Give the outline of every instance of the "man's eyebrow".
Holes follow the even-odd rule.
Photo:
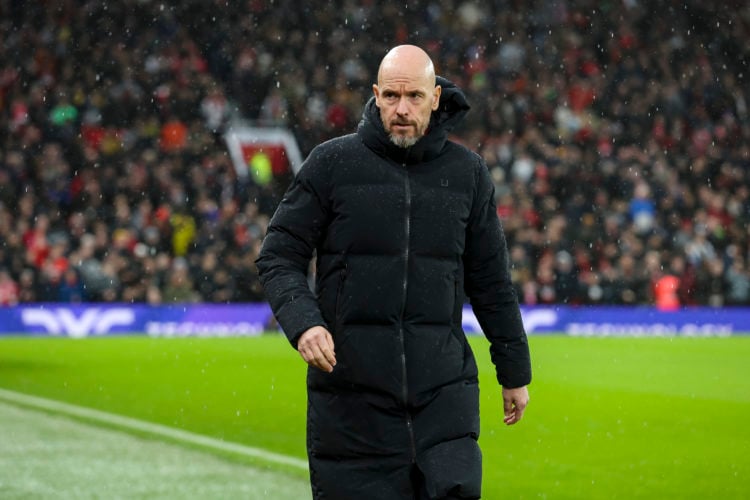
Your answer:
[[[414,89],[406,89],[402,92],[405,94],[412,95],[424,95],[426,94],[425,90],[420,88]],[[382,89],[382,93],[397,94],[402,93],[400,89],[396,88],[391,88],[385,87],[387,88]]]

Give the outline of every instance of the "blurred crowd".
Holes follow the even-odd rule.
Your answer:
[[[463,88],[474,108],[453,138],[482,154],[496,184],[498,215],[506,230],[514,279],[523,304],[655,304],[664,308],[750,304],[750,84],[750,8],[746,2],[656,1],[520,1],[418,0],[413,2],[333,0],[321,7],[289,0],[156,2],[149,0],[95,1],[88,0],[0,1],[0,304],[35,302],[243,302],[264,300],[254,263],[270,217],[291,175],[264,179],[237,175],[222,135],[236,120],[289,128],[305,155],[322,140],[355,130],[381,58],[392,45],[415,42],[433,56],[437,71]]]

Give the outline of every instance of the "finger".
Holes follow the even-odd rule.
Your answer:
[[[305,362],[309,364],[312,360],[312,356],[310,354],[310,350],[307,348],[299,346],[298,351],[300,355]]]
[[[504,418],[504,423],[509,426],[514,425],[519,422],[520,418],[515,414],[511,415],[511,416]]]
[[[314,366],[317,366],[316,353],[315,345],[309,343],[304,346],[299,346],[298,351],[305,362]]]
[[[515,420],[516,422],[520,421],[523,417],[524,412],[525,410],[525,406],[519,405],[517,405],[515,409]]]
[[[503,401],[503,405],[504,415],[507,417],[511,416],[513,412],[514,408],[513,401],[510,399],[504,399]]]
[[[329,373],[333,371],[333,366],[321,348],[317,344],[312,348],[313,354],[313,358],[314,366],[324,371]]]
[[[319,361],[316,357],[315,350],[312,348],[305,348],[303,349],[299,349],[300,354],[305,362],[309,365],[322,370],[325,369],[321,365]]]
[[[321,350],[326,359],[331,366],[336,366],[336,358],[332,339],[330,335],[326,335],[326,342],[322,347],[321,345]]]
[[[327,333],[325,337],[326,341],[331,352],[334,356],[335,358],[335,347],[332,335],[328,333]]]
[[[527,405],[526,403],[516,402],[511,404],[511,412],[506,412],[506,416],[503,421],[508,425],[512,425],[520,421],[523,417],[524,412]]]

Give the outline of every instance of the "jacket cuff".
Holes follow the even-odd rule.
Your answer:
[[[514,362],[510,361],[502,362],[496,366],[496,373],[498,382],[502,387],[511,389],[525,386],[530,384],[532,379],[532,372],[528,356],[524,360],[522,354],[520,359]]]

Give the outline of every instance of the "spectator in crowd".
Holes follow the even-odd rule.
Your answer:
[[[8,271],[4,269],[0,269],[0,306],[13,306],[19,304],[19,288],[18,284],[10,275]]]
[[[166,282],[162,288],[162,294],[164,301],[180,303],[185,302],[196,302],[199,296],[194,287],[187,263],[183,258],[178,258],[174,260],[166,278]]]
[[[54,300],[49,280],[55,269],[52,241],[64,234],[68,266],[77,270],[87,289],[85,301],[167,301],[154,258],[186,259],[193,291],[208,301],[262,300],[262,295],[248,289],[257,283],[257,274],[244,257],[264,235],[265,226],[290,178],[276,175],[268,184],[238,177],[221,135],[238,118],[260,125],[289,127],[305,156],[313,146],[348,129],[360,119],[359,107],[376,76],[368,73],[388,47],[409,42],[428,48],[439,72],[467,91],[469,102],[481,102],[453,138],[481,152],[497,185],[498,211],[521,276],[519,296],[523,302],[653,304],[652,276],[644,275],[646,254],[656,250],[660,267],[667,269],[679,257],[679,305],[749,305],[744,287],[750,276],[750,87],[748,83],[750,8],[746,2],[705,3],[698,0],[608,3],[537,0],[522,3],[432,0],[367,2],[334,0],[321,10],[287,0],[222,4],[188,0],[167,7],[157,2],[23,2],[0,0],[0,264],[18,285],[20,302]],[[217,255],[216,277],[206,278],[199,262],[208,250]],[[200,289],[207,279],[221,282],[224,292],[204,298]],[[555,260],[560,251],[569,251],[573,262]]]
[[[56,300],[60,302],[75,303],[83,303],[86,299],[86,291],[80,278],[78,271],[74,268],[68,267],[63,273],[60,280],[60,283],[57,288],[57,296]]]

